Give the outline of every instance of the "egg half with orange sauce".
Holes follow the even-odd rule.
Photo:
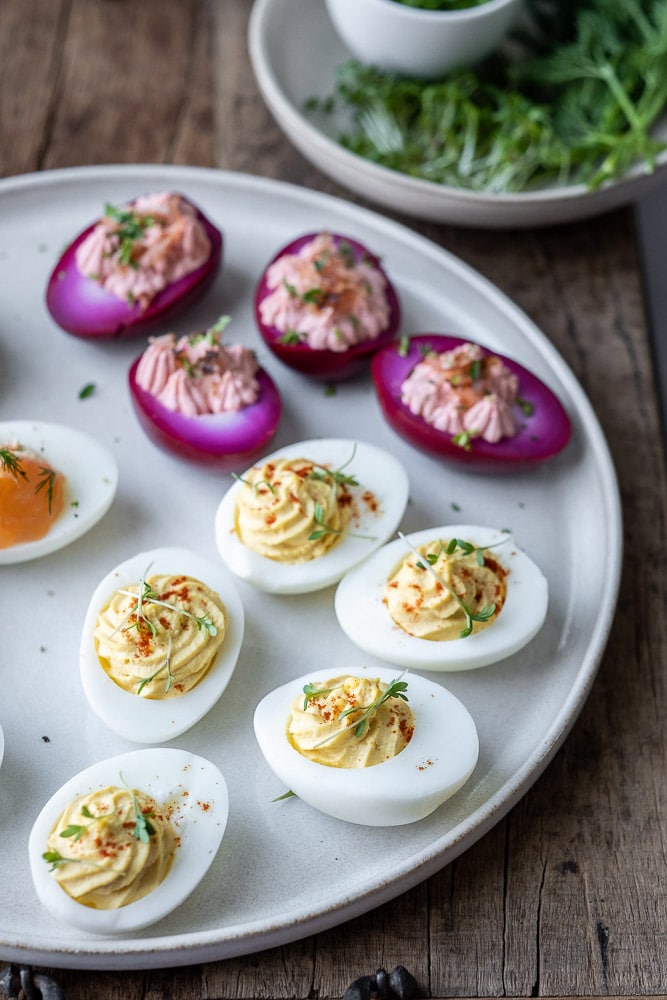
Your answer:
[[[30,420],[0,421],[0,566],[40,558],[69,544],[90,530],[106,513],[113,502],[118,482],[118,469],[115,459],[107,448],[88,434],[64,425]]]

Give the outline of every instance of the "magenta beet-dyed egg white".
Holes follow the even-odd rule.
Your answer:
[[[142,196],[123,207],[107,205],[103,216],[78,235],[63,253],[53,270],[47,285],[46,303],[53,320],[66,332],[82,338],[102,339],[145,334],[196,300],[211,284],[221,265],[223,245],[222,232],[193,204],[181,194],[162,192]]]
[[[571,437],[571,424],[565,408],[553,392],[535,375],[516,362],[480,346],[455,337],[435,334],[420,334],[390,345],[374,356],[371,367],[376,393],[386,420],[399,435],[421,450],[475,471],[496,472],[510,471],[532,466],[556,455],[565,447]]]
[[[129,388],[135,411],[143,429],[157,446],[180,457],[199,464],[225,470],[235,469],[258,457],[277,430],[281,414],[281,399],[274,381],[258,364],[254,352],[243,346],[223,344],[221,338],[228,321],[225,317],[209,330],[178,338],[172,333],[152,339],[144,353],[136,359],[129,372]]]
[[[308,376],[330,380],[347,378],[362,369],[369,357],[395,337],[400,319],[400,307],[396,292],[376,256],[360,243],[346,236],[322,232],[305,234],[282,248],[266,268],[259,282],[255,297],[255,317],[260,332],[269,348],[283,363]]]

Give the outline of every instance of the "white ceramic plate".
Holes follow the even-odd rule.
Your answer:
[[[647,175],[641,168],[594,192],[581,185],[546,188],[526,193],[489,195],[412,178],[373,163],[341,147],[336,139],[345,120],[338,114],[326,115],[305,109],[309,97],[330,97],[334,88],[336,66],[352,57],[336,34],[322,0],[255,0],[249,28],[249,51],[258,85],[268,106],[281,128],[308,160],[339,183],[389,209],[433,221],[488,228],[541,226],[589,217],[630,202],[665,179],[667,152],[660,154],[655,172]]]
[[[157,166],[72,169],[0,181],[0,361],[4,374],[0,419],[53,419],[84,428],[112,451],[121,471],[115,503],[93,531],[45,559],[1,568],[4,684],[0,715],[8,749],[0,774],[3,849],[0,855],[0,954],[6,959],[52,966],[126,969],[195,963],[252,952],[325,930],[399,894],[448,863],[496,823],[529,788],[562,744],[590,689],[614,612],[621,557],[620,507],[614,471],[598,422],[576,379],[544,336],[501,292],[460,261],[407,229],[343,201],[273,181],[213,171]],[[465,787],[426,820],[402,828],[374,829],[324,817],[297,799],[272,802],[284,790],[265,764],[252,732],[253,709],[267,692],[323,662],[373,665],[338,627],[333,607],[334,588],[299,597],[266,594],[238,581],[245,612],[244,643],[230,684],[212,711],[177,741],[180,748],[210,759],[226,776],[231,812],[223,844],[207,876],[184,904],[154,927],[110,942],[61,927],[39,904],[31,889],[27,852],[29,827],[53,792],[84,767],[136,747],[104,726],[88,707],[77,668],[80,631],[91,595],[108,568],[145,549],[181,545],[215,559],[214,513],[232,478],[190,466],[156,449],[141,431],[128,400],[126,373],[143,342],[86,343],[57,329],[43,308],[43,286],[64,242],[98,214],[106,200],[117,204],[148,190],[182,190],[219,224],[225,234],[225,269],[207,295],[175,329],[180,334],[208,325],[224,312],[234,317],[229,335],[253,347],[283,393],[286,410],[271,449],[320,436],[359,437],[394,454],[408,471],[411,497],[400,528],[407,534],[433,524],[473,522],[509,528],[549,579],[550,603],[546,623],[537,637],[515,657],[489,668],[447,676],[445,685],[472,712],[480,737],[479,763]],[[265,349],[254,327],[251,302],[256,278],[275,250],[294,236],[320,227],[349,234],[380,253],[403,301],[403,331],[446,329],[481,341],[532,368],[559,394],[573,418],[573,440],[561,456],[530,473],[491,478],[450,470],[400,440],[383,420],[367,377],[340,384],[334,394],[283,366]],[[303,879],[303,856],[313,856],[333,878]],[[97,384],[95,394],[81,401],[78,390],[89,381]],[[599,554],[594,563],[577,556],[590,550]]]

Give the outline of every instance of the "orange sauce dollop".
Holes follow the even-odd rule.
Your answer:
[[[16,545],[37,540],[45,536],[63,510],[65,493],[65,477],[58,471],[53,469],[45,459],[19,448],[2,446],[0,452],[0,548],[7,548]],[[8,453],[10,457],[9,463],[3,459]]]

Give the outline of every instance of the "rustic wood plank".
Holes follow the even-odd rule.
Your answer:
[[[30,16],[26,16],[26,4],[0,3],[0,93],[2,97],[0,108],[0,174],[5,176],[34,171],[42,166],[44,148],[47,142],[51,119],[56,109],[60,66],[60,53],[68,28],[69,0],[32,0]]]
[[[188,86],[195,77],[193,58],[202,49],[194,44],[199,0],[182,0],[168,5],[168,18],[160,0],[144,0],[139,4],[130,4],[122,0],[90,3],[85,0],[72,0],[67,33],[63,48],[59,99],[53,115],[48,146],[42,164],[44,168],[103,162],[160,162],[172,158],[178,145],[188,97],[192,95]]]

